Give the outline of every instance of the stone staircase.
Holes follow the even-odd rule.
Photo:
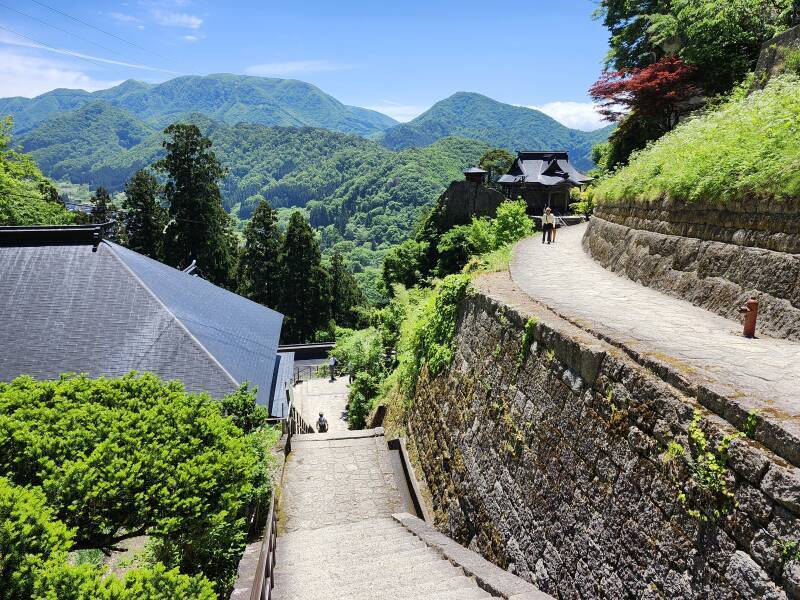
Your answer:
[[[319,600],[335,598],[355,600],[369,600],[379,598],[403,599],[464,600],[495,597],[478,587],[475,579],[467,576],[462,568],[456,567],[390,516],[312,530],[295,531],[280,537],[278,542],[274,597],[278,600]]]
[[[412,514],[408,482],[394,451],[389,449],[381,428],[372,430],[333,432],[326,434],[294,435],[285,465],[279,507],[279,521],[272,598],[276,600],[368,600],[384,598],[394,600],[468,600],[480,598],[504,598],[512,600],[553,600],[533,586],[493,565],[478,555],[457,544]]]

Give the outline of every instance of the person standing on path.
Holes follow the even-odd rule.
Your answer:
[[[329,360],[330,381],[332,382],[335,381],[335,368],[338,362],[335,356],[331,356]]]
[[[554,236],[555,218],[550,207],[547,207],[542,217],[542,227],[543,231],[542,236],[542,243],[545,243],[545,239],[549,245]]]

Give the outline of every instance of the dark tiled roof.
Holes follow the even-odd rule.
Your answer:
[[[283,316],[194,276],[184,273],[109,242],[103,242],[95,249],[88,243],[44,245],[0,245],[0,380],[9,380],[23,373],[39,378],[53,378],[64,372],[82,372],[93,376],[120,375],[132,370],[153,372],[166,379],[180,379],[190,391],[206,391],[218,397],[235,390],[240,382],[249,381],[259,388],[258,403],[270,405],[278,341]]]
[[[545,186],[568,185],[578,186],[590,182],[591,178],[576,170],[569,161],[567,152],[559,151],[552,152],[534,151],[521,151],[508,173],[497,181],[502,184],[521,183],[537,183]]]

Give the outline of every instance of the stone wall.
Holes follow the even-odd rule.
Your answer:
[[[800,25],[787,31],[766,42],[762,47],[755,71],[755,87],[762,88],[772,76],[778,75],[785,72],[785,60],[787,51],[794,49],[800,48]]]
[[[671,441],[690,447],[687,437],[695,411],[703,415],[701,426],[713,448],[725,435],[736,435],[732,427],[633,362],[622,351],[561,320],[528,299],[498,292],[492,285],[478,283],[483,290],[467,298],[460,307],[455,359],[449,370],[433,379],[423,373],[410,409],[409,430],[433,498],[435,523],[444,533],[558,598],[706,598],[710,599],[749,598],[779,599],[800,597],[800,562],[783,558],[781,548],[800,538],[800,472],[748,438],[736,438],[731,444],[722,478],[735,496],[726,509],[718,494],[703,494],[683,459],[667,459],[666,449]],[[689,513],[710,514],[715,505],[723,515],[704,521]]]
[[[669,205],[616,206],[600,207],[591,221],[583,242],[585,251],[606,268],[640,283],[686,300],[733,320],[739,320],[738,308],[751,296],[759,298],[759,330],[770,335],[796,340],[800,338],[800,203],[795,201],[777,204],[783,212],[769,211],[755,203],[748,214],[740,204],[727,210]]]
[[[461,181],[453,181],[437,201],[436,208],[438,212],[437,219],[440,231],[446,231],[455,225],[468,224],[474,216],[495,218],[497,207],[506,199],[501,193],[492,188],[478,183],[463,180]]]

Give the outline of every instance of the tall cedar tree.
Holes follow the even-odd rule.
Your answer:
[[[275,309],[280,307],[281,277],[281,250],[283,243],[283,237],[277,225],[278,218],[276,212],[267,201],[261,200],[245,229],[245,246],[239,261],[238,278],[238,293],[265,306]]]
[[[164,189],[164,195],[169,205],[169,220],[164,241],[164,256],[167,263],[178,268],[185,268],[195,259],[201,273],[211,281],[226,288],[231,286],[234,273],[237,245],[230,218],[222,207],[219,183],[226,173],[211,149],[212,142],[202,135],[195,124],[172,124],[165,131],[167,138],[163,143],[166,153],[165,158],[157,162],[155,167],[168,176]]]
[[[126,184],[125,189],[126,198],[123,205],[126,211],[125,224],[128,237],[127,247],[157,260],[163,260],[164,256],[163,249],[164,231],[167,213],[160,203],[160,187],[154,175],[146,170],[138,170]]]
[[[344,327],[355,328],[361,326],[358,308],[364,305],[364,298],[355,278],[347,266],[341,253],[337,251],[332,256],[329,272],[331,283],[332,307],[331,305],[332,317],[337,325]]]
[[[91,223],[100,224],[110,223],[104,229],[103,234],[105,238],[117,243],[126,243],[126,232],[119,212],[114,206],[107,190],[103,187],[98,187],[94,195],[90,198],[91,208],[89,215]]]
[[[285,317],[282,335],[285,342],[305,342],[313,340],[315,332],[328,329],[331,313],[331,293],[329,276],[321,264],[321,252],[313,230],[301,212],[295,210],[290,217],[281,253],[281,311]]]

